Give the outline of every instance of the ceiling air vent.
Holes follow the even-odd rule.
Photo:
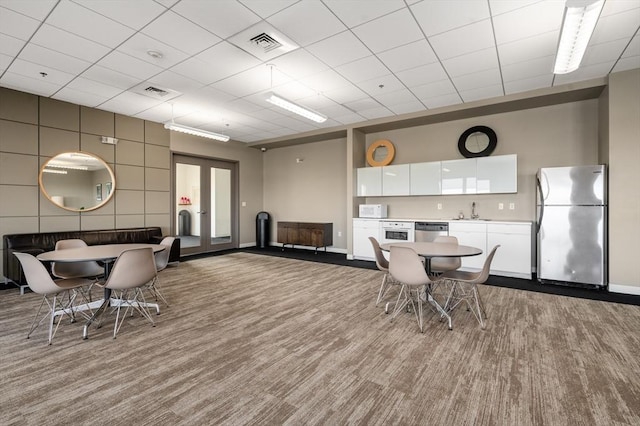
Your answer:
[[[252,38],[251,37],[250,42],[263,49],[265,53],[273,50],[282,47],[282,44],[275,39],[266,33],[262,33]]]
[[[170,93],[166,90],[151,86],[148,87],[143,90],[155,97],[156,96],[161,97],[161,98],[166,96]]]
[[[174,98],[182,94],[170,89],[157,87],[152,85],[148,82],[140,84],[131,89],[132,92],[149,97],[159,100],[164,101]]]

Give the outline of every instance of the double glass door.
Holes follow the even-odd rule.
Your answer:
[[[209,252],[238,247],[237,202],[237,163],[182,155],[173,155],[174,170],[176,226],[176,233],[180,237],[181,255],[185,255]]]

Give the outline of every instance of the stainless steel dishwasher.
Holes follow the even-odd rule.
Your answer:
[[[416,242],[433,242],[437,236],[448,236],[448,222],[415,222],[415,235],[414,237]]]

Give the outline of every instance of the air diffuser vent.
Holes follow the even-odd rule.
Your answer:
[[[161,88],[150,84],[150,82],[145,82],[138,85],[131,89],[132,92],[149,97],[157,100],[166,101],[174,98],[182,94],[181,93],[167,88]]]
[[[266,33],[262,33],[252,38],[251,37],[250,42],[263,49],[265,53],[281,47],[283,45],[275,39]]]
[[[143,90],[155,96],[164,97],[170,93],[166,90],[165,90],[151,86],[148,87]]]

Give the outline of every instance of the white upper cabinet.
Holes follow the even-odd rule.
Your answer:
[[[409,183],[410,179],[410,164],[401,164],[403,165],[382,166],[382,196],[395,196],[410,195]]]
[[[441,167],[440,162],[426,162],[424,163],[416,163],[410,164],[410,195],[441,195]]]
[[[469,159],[442,161],[441,165],[442,195],[463,194],[476,194],[476,158]]]
[[[382,196],[382,167],[366,167],[357,169],[357,196]]]
[[[476,158],[477,180],[476,185],[477,193],[517,193],[517,156],[515,155],[509,155],[482,157]]]

